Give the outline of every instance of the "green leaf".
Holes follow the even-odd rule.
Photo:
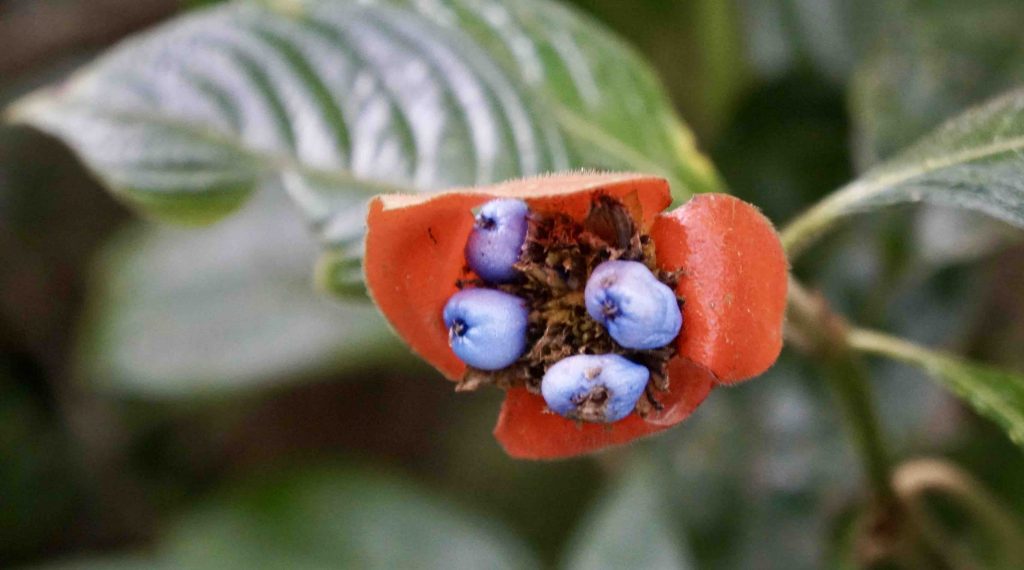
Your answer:
[[[262,193],[233,218],[210,228],[193,229],[153,226],[131,226],[110,243],[97,265],[84,330],[80,362],[86,369],[85,377],[114,391],[144,397],[175,397],[207,395],[277,383],[328,370],[344,372],[378,360],[397,361],[390,356],[404,353],[375,310],[366,303],[330,302],[311,291],[309,270],[318,250],[296,211],[280,193]]]
[[[634,568],[684,569],[694,567],[689,552],[682,547],[680,541],[681,534],[673,531],[672,519],[667,511],[667,481],[662,479],[651,463],[634,456],[630,470],[625,473],[610,492],[601,498],[593,511],[589,513],[568,546],[564,566],[570,570],[581,569],[595,570],[604,569]]]
[[[247,485],[182,518],[164,541],[164,557],[180,568],[204,569],[289,568],[346,568],[499,569],[536,568],[537,562],[527,548],[506,529],[492,520],[463,511],[450,502],[391,477],[363,470],[326,469],[270,478]]]
[[[645,55],[669,89],[673,99],[681,109],[695,111],[687,116],[688,123],[702,136],[713,136],[732,116],[736,103],[748,87],[749,71],[744,52],[746,38],[740,25],[739,11],[734,3],[717,0],[697,0],[686,2],[624,2],[620,0],[572,0],[574,4],[601,21],[611,23],[618,32]],[[681,54],[685,54],[685,65],[680,65]]]
[[[662,89],[645,63],[600,25],[562,6],[545,1],[445,0],[418,3],[411,0],[267,0],[259,2],[236,2],[201,10],[125,42],[62,86],[38,93],[13,106],[10,115],[64,139],[114,192],[149,213],[177,220],[204,222],[224,215],[236,208],[256,188],[281,181],[329,246],[349,243],[358,236],[361,200],[378,192],[429,190],[580,167],[644,170],[669,176],[678,195],[719,188],[709,163],[695,149],[689,133],[674,114]]]
[[[871,331],[854,329],[847,337],[852,347],[864,352],[889,357],[922,368],[952,392],[965,401],[981,415],[995,422],[1005,430],[1012,441],[1024,448],[1024,375],[1001,370],[965,361],[951,355],[930,350],[904,340]]]
[[[294,569],[310,570],[347,568],[374,569],[413,568],[427,570],[526,569],[539,567],[539,563],[521,541],[496,521],[462,510],[443,497],[436,496],[395,477],[361,469],[322,469],[280,474],[249,481],[180,517],[160,540],[155,552],[146,558],[122,556],[102,559],[72,561],[46,566],[46,570],[128,570],[157,568],[201,570]]]
[[[937,126],[945,119],[1014,87],[1024,72],[1024,48],[1019,41],[1019,31],[1024,25],[1024,3],[1013,0],[926,0],[922,1],[894,3],[885,16],[885,32],[865,60],[861,62],[850,86],[850,114],[854,129],[853,145],[855,162],[863,170],[905,148]],[[966,261],[991,252],[1013,236],[990,218],[964,211],[938,207],[924,207],[912,214],[920,228],[943,225],[939,231],[921,236],[911,248],[931,262]],[[972,33],[984,28],[985,34]]]
[[[844,217],[900,203],[924,201],[977,211],[1024,228],[1024,90],[1016,90],[952,119],[905,152],[877,167],[828,197],[790,224],[782,233],[783,241],[791,256],[795,256],[822,233]]]

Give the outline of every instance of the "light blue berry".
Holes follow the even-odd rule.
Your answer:
[[[449,343],[456,355],[468,365],[485,370],[498,370],[513,364],[525,351],[528,311],[524,301],[518,297],[500,291],[480,288],[463,290],[451,296],[443,311],[443,319],[449,331]]]
[[[541,391],[549,409],[567,418],[593,422],[612,423],[625,417],[633,411],[648,382],[649,370],[644,366],[634,363],[619,355],[607,354],[603,355],[578,355],[565,358],[549,368],[542,380]]]
[[[585,290],[585,303],[589,314],[606,328],[613,339],[623,347],[640,350],[660,348],[670,343],[679,333],[682,323],[682,316],[675,293],[666,285],[658,280],[644,264],[632,261],[607,261],[597,266],[589,277]]]
[[[465,255],[470,268],[485,281],[496,283],[509,282],[518,275],[513,266],[519,258],[527,231],[528,206],[524,201],[516,199],[495,199],[484,204],[480,209],[465,248]]]

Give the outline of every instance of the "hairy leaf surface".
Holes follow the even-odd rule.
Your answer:
[[[977,211],[1024,228],[1024,90],[1016,90],[952,119],[903,153],[871,170],[817,205],[784,230],[783,239],[791,255],[797,253],[817,236],[843,217],[895,204],[923,201]]]
[[[975,411],[1000,425],[1015,443],[1024,447],[1024,375],[970,362],[942,352],[932,351],[900,339],[868,331],[854,330],[849,337],[852,346],[865,352],[886,356],[922,368],[949,390],[969,404]]]

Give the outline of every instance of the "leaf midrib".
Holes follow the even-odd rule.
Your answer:
[[[915,178],[985,159],[1024,149],[1024,136],[1016,136],[992,142],[963,151],[950,153],[940,158],[922,159],[918,166],[892,167],[883,167],[848,184],[823,200],[787,225],[780,233],[784,246],[792,261],[834,221],[856,210],[856,205]]]
[[[591,123],[569,108],[560,104],[555,103],[550,106],[559,124],[568,131],[572,132],[580,139],[593,143],[603,151],[613,156],[617,155],[622,156],[633,165],[635,170],[643,172],[660,173],[674,181],[669,187],[677,188],[678,179],[664,166],[648,158],[637,148],[619,139],[602,129],[593,127]]]
[[[76,101],[44,94],[16,104],[9,110],[9,116],[13,122],[32,122],[32,116],[46,113],[46,106],[56,105],[68,108],[80,108],[88,112],[102,115],[116,121],[150,123],[217,145],[250,160],[257,175],[265,176],[291,171],[314,179],[335,182],[340,186],[361,188],[367,197],[382,193],[416,193],[415,188],[355,175],[351,170],[341,168],[331,169],[317,168],[301,161],[292,154],[259,151],[233,137],[163,114],[140,111],[128,111],[109,109],[90,101]]]
[[[417,188],[355,175],[351,170],[341,168],[333,169],[317,168],[301,161],[292,154],[266,152],[255,149],[236,138],[164,114],[141,111],[126,111],[107,108],[92,101],[77,101],[44,93],[10,107],[9,116],[13,122],[30,122],[34,115],[45,113],[47,106],[58,105],[67,108],[81,108],[87,112],[101,114],[115,121],[151,123],[217,145],[251,160],[255,171],[264,175],[290,171],[321,180],[332,181],[342,186],[360,188],[367,197],[381,193],[418,193]],[[549,105],[559,124],[579,138],[596,145],[603,151],[613,156],[622,156],[638,170],[660,173],[675,180],[674,176],[663,166],[647,158],[635,148],[601,129],[593,126],[567,107],[557,104]]]
[[[848,338],[852,347],[864,352],[888,357],[920,367],[939,379],[950,390],[959,393],[975,403],[982,402],[997,415],[1010,423],[1006,428],[1015,439],[1019,437],[1024,438],[1024,413],[1011,404],[1006,403],[1006,399],[1021,396],[1019,385],[1012,385],[1011,390],[1015,393],[1007,396],[995,390],[993,383],[985,380],[966,381],[956,378],[958,372],[974,379],[981,375],[994,374],[1005,376],[1012,381],[1021,379],[1019,375],[969,363],[946,353],[931,350],[903,339],[865,329],[854,329],[849,332]],[[979,375],[972,374],[971,370],[977,370]],[[1024,441],[1017,441],[1018,444],[1024,445]]]
[[[69,95],[55,93],[51,91],[15,104],[10,113],[15,119],[31,117],[33,110],[47,105],[82,108],[118,120],[148,122],[214,144],[250,160],[257,177],[292,172],[337,184],[347,188],[360,189],[365,196],[381,193],[415,193],[423,190],[407,184],[397,184],[357,175],[347,168],[340,167],[327,169],[311,166],[290,152],[268,152],[255,149],[237,137],[207,129],[174,116],[157,112],[127,111],[107,108],[93,100],[75,100]],[[632,169],[660,174],[670,179],[672,187],[684,188],[682,182],[674,169],[678,164],[663,164],[650,158],[638,146],[616,136],[592,122],[583,114],[552,97],[543,89],[529,88],[530,92],[541,100],[558,124],[577,141],[589,144],[604,155],[624,160]],[[281,12],[267,5],[268,13]],[[495,65],[503,73],[508,73],[504,66]]]
[[[1024,136],[1018,136],[991,143],[965,151],[950,154],[941,158],[925,159],[919,167],[910,166],[874,176],[869,175],[849,185],[846,190],[840,192],[837,197],[845,195],[844,203],[859,202],[912,179],[946,169],[1011,152],[1024,149]]]

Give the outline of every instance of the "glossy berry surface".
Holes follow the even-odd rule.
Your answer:
[[[475,218],[475,222],[466,244],[465,255],[470,268],[485,281],[496,283],[508,282],[514,279],[517,274],[513,266],[519,258],[527,231],[528,206],[524,201],[516,199],[496,199],[483,204]]]
[[[606,355],[578,355],[565,358],[549,368],[542,381],[541,389],[544,400],[552,411],[567,418],[594,422],[611,423],[623,419],[633,411],[648,382],[649,372],[646,367],[632,362],[619,355],[610,354]]]
[[[597,266],[589,277],[585,290],[585,301],[588,313],[606,328],[614,340],[623,347],[640,350],[654,349],[666,346],[678,336],[682,323],[682,317],[676,296],[672,289],[658,280],[644,264],[632,261],[607,261]]]
[[[509,366],[521,356],[525,349],[528,311],[523,301],[514,295],[491,289],[466,289],[452,296],[443,310],[443,320],[449,332],[449,343],[456,356],[468,365],[485,370],[498,370]]]

